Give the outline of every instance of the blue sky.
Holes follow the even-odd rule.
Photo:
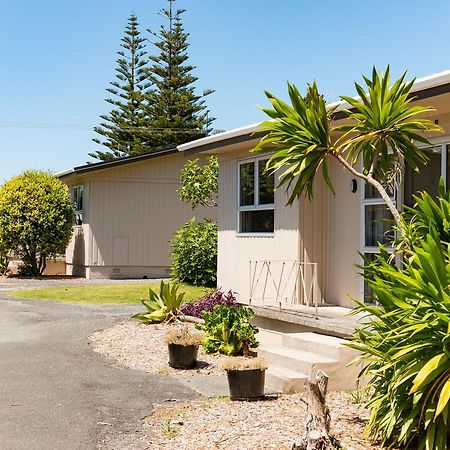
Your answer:
[[[450,68],[450,2],[436,0],[432,3],[416,0],[343,1],[269,0],[178,0],[176,6],[187,9],[183,22],[190,35],[190,55],[192,64],[197,65],[198,89],[212,88],[217,91],[207,99],[207,104],[216,119],[214,126],[219,129],[229,129],[260,121],[264,117],[255,105],[264,103],[263,88],[285,97],[285,80],[293,81],[303,90],[306,83],[315,79],[330,101],[337,100],[339,94],[353,95],[353,81],[361,79],[361,74],[370,72],[372,65],[382,67],[389,63],[396,75],[408,68],[411,76],[419,77]],[[156,29],[162,20],[156,12],[168,2],[164,0],[91,0],[64,1],[42,0],[2,0],[0,7],[0,43],[2,63],[0,74],[0,153],[0,182],[28,168],[42,168],[56,172],[87,162],[89,152],[100,148],[91,141],[95,134],[92,129],[99,121],[99,115],[109,111],[105,89],[114,76],[116,54],[128,16],[132,11],[139,17],[142,27]]]

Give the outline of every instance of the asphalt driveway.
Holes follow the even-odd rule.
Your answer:
[[[126,368],[115,367],[89,348],[87,337],[97,330],[106,328],[122,318],[127,318],[136,307],[62,304],[50,302],[15,300],[7,297],[7,289],[21,287],[20,283],[4,283],[0,282],[0,449],[17,450],[21,449],[48,450],[96,449],[103,445],[108,434],[117,433],[123,434],[136,432],[140,426],[140,420],[151,412],[153,403],[160,403],[168,400],[197,398],[198,394],[190,388],[167,376],[152,375]]]

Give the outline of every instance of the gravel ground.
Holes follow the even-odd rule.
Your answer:
[[[298,394],[279,397],[260,402],[233,402],[226,399],[214,399],[171,406],[164,405],[156,407],[154,414],[144,420],[143,430],[149,449],[214,449],[240,450],[261,449],[274,449],[279,450],[290,449],[293,442],[301,437],[305,413],[305,407]],[[347,393],[331,393],[328,402],[332,415],[333,435],[338,438],[346,449],[365,450],[378,449],[362,438],[367,412],[361,405],[351,403]]]
[[[142,428],[138,432],[130,434],[116,434],[113,441],[109,440],[100,448],[107,449],[158,449],[211,450],[290,449],[293,442],[301,436],[305,413],[305,406],[301,399],[301,394],[270,397],[266,400],[258,402],[233,402],[226,398],[203,399],[198,401],[182,402],[167,401],[165,404],[155,405],[152,414],[142,419]],[[164,336],[168,330],[168,325],[153,325],[147,326],[134,321],[125,321],[108,329],[95,333],[90,339],[93,350],[102,354],[122,365],[148,372],[191,376],[223,373],[219,366],[221,357],[199,353],[200,367],[190,371],[180,371],[169,368],[167,362],[167,352]],[[341,441],[345,450],[372,450],[379,449],[364,438],[364,428],[367,420],[368,412],[362,405],[353,402],[354,398],[349,393],[329,393],[328,402],[332,417],[332,434]]]
[[[170,327],[177,326],[163,324],[144,325],[137,321],[128,320],[108,329],[96,333],[90,337],[90,342],[94,351],[113,359],[125,366],[150,373],[181,375],[189,376],[198,375],[215,375],[224,373],[220,366],[220,362],[224,357],[220,355],[213,355],[205,354],[200,347],[199,352],[197,370],[179,370],[168,367],[168,350],[164,338]]]

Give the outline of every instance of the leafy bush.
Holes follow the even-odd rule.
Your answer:
[[[243,355],[247,356],[251,354],[251,348],[255,348],[259,345],[255,338],[258,329],[250,323],[254,313],[250,308],[237,306],[228,306],[221,304],[215,306],[211,312],[203,312],[201,317],[205,320],[204,324],[197,325],[197,328],[205,332],[206,337],[202,344],[204,349],[207,353],[218,352],[231,356]]]
[[[69,198],[68,189],[59,179],[46,172],[33,170],[26,172],[7,181],[0,189],[0,220],[1,240],[6,250],[11,252],[21,258],[23,262],[24,270],[31,275],[41,275],[45,269],[47,257],[55,257],[60,253],[64,253],[69,242],[72,230],[73,208]]]
[[[236,298],[234,294],[231,290],[227,293],[223,293],[220,289],[217,289],[212,292],[206,295],[200,299],[196,301],[185,304],[181,306],[180,310],[182,314],[191,316],[196,317],[201,317],[201,314],[205,311],[212,311],[215,305],[223,304],[229,306],[236,306],[237,304]]]
[[[197,286],[206,286],[211,287],[216,285],[217,273],[217,224],[211,221],[207,220],[197,223],[192,219],[182,226],[176,232],[174,237],[171,242],[172,248],[171,256],[172,258],[172,276],[182,282]]]
[[[200,163],[200,159],[195,159],[187,162],[185,166],[181,171],[180,181],[181,186],[177,191],[181,200],[191,205],[193,209],[199,206],[218,206],[216,201],[218,189],[218,173],[219,169],[217,156],[210,156]]]
[[[372,314],[368,324],[357,330],[351,346],[363,352],[362,358],[367,364],[361,375],[369,377],[370,399],[368,403],[370,409],[369,432],[373,438],[381,440],[384,446],[418,449],[444,450],[450,447],[449,421],[450,405],[450,242],[450,195],[441,189],[441,196],[436,203],[426,192],[416,199],[417,203],[414,209],[409,209],[407,233],[403,239],[404,258],[402,268],[393,265],[387,252],[382,248],[381,255],[372,263],[367,262],[365,277],[371,288],[378,307],[359,303],[358,311]]]
[[[147,308],[146,312],[136,314],[131,317],[142,322],[143,323],[148,324],[166,321],[170,321],[179,314],[179,309],[182,303],[185,293],[178,293],[179,285],[178,283],[173,283],[172,285],[161,280],[159,294],[154,291],[153,289],[149,288],[148,300],[141,300],[141,303]]]

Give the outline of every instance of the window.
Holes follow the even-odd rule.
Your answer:
[[[260,233],[273,233],[274,229],[274,175],[264,174],[267,159],[256,158],[258,159],[246,160],[238,163],[238,232],[243,234]]]
[[[83,224],[83,186],[79,185],[72,188],[72,202],[74,209],[74,225],[79,226]]]
[[[393,218],[391,213],[378,192],[372,185],[365,184],[363,189],[362,206],[363,211],[362,224],[363,229],[362,244],[362,252],[369,261],[375,260],[375,254],[379,253],[378,243],[385,244],[389,244],[395,238],[394,233],[392,228]],[[372,293],[369,285],[364,281],[364,303],[373,303]],[[384,186],[394,203],[396,202],[395,194],[388,186]],[[387,246],[389,252],[392,249]]]

